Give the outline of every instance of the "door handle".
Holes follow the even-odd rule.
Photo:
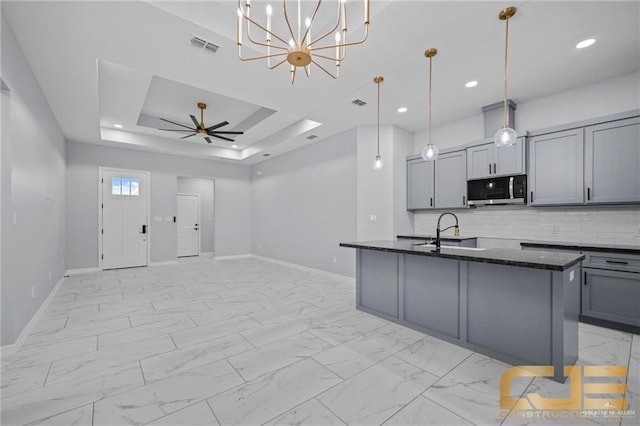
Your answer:
[[[145,234],[146,234],[146,226],[148,225],[142,225],[142,232],[140,233]]]

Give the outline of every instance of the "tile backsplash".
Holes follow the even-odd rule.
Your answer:
[[[561,242],[592,243],[640,246],[640,206],[572,207],[545,208],[521,206],[491,206],[465,210],[456,210],[452,212],[458,216],[461,235],[495,239],[555,241]],[[442,211],[424,212],[416,212],[414,218],[414,233],[419,234],[435,235],[437,220]],[[440,227],[446,227],[454,223],[452,217],[444,217]],[[444,235],[452,234],[453,230],[447,230]]]

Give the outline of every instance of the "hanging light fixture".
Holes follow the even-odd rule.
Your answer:
[[[425,55],[429,60],[429,84],[428,107],[428,142],[425,146],[422,151],[422,158],[426,161],[433,161],[437,159],[439,150],[432,142],[432,59],[437,53],[437,48],[430,48],[425,51]]]
[[[359,41],[347,42],[347,0],[334,0],[337,5],[335,15],[331,16],[319,12],[322,0],[316,0],[315,5],[313,2],[297,0],[297,25],[293,25],[289,18],[288,4],[292,0],[283,0],[283,18],[281,22],[272,22],[273,8],[267,4],[264,24],[259,22],[259,18],[252,16],[251,0],[238,0],[237,17],[237,42],[239,59],[243,61],[265,59],[269,69],[273,69],[288,61],[292,83],[295,81],[297,67],[303,67],[307,76],[310,76],[310,68],[313,63],[332,78],[338,79],[341,62],[345,59],[346,47],[363,43],[367,39],[370,16],[370,0],[364,0],[363,36]],[[246,58],[242,56],[243,36],[243,22],[246,22],[246,36],[249,42],[265,54]],[[315,21],[319,21],[316,26],[321,32],[314,39],[311,34]],[[330,72],[325,66],[329,64],[335,65],[335,73]],[[329,30],[325,31],[325,22],[335,22]],[[272,26],[279,23],[278,29],[289,35],[279,34]],[[302,16],[306,16],[303,22]],[[256,33],[252,33],[252,27]]]
[[[509,23],[509,19],[515,15],[517,9],[514,7],[507,7],[499,12],[498,19],[506,21],[506,31],[504,55],[504,123],[503,127],[497,131],[494,137],[494,141],[497,147],[504,147],[511,146],[517,142],[517,135],[516,131],[508,126],[508,74],[507,70],[508,58]]]
[[[377,86],[377,148],[375,160],[373,166],[374,170],[381,170],[384,166],[382,158],[380,154],[380,85],[385,79],[381,76],[377,76],[372,80]]]

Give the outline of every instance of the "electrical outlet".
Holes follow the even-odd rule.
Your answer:
[[[640,228],[637,228],[636,231],[636,237],[640,237]]]
[[[376,222],[377,220],[377,216],[373,214],[371,214],[370,217],[370,221],[372,222]]]
[[[333,256],[332,260],[334,264],[337,263],[337,259],[336,256]]]
[[[50,270],[48,274],[49,280],[53,279],[52,278],[52,274]]]
[[[556,234],[555,235],[559,234],[559,227],[558,225],[554,225],[553,227],[552,234]]]

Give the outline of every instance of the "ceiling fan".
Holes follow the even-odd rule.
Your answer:
[[[202,135],[208,143],[212,143],[212,142],[209,136],[227,141],[234,142],[234,139],[220,135],[230,134],[228,135],[239,135],[245,133],[241,131],[217,131],[215,130],[229,124],[229,122],[225,121],[219,123],[212,126],[206,127],[204,123],[203,113],[206,108],[206,103],[198,103],[197,106],[200,110],[200,123],[194,115],[189,115],[195,126],[195,128],[190,127],[180,123],[161,118],[160,120],[185,128],[185,130],[181,129],[160,129],[158,130],[184,132],[194,132],[181,138],[181,139],[185,139],[195,135]]]

